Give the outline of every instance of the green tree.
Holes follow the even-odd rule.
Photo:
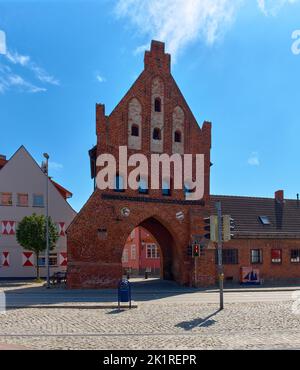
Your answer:
[[[39,264],[38,262],[40,254],[45,251],[47,246],[46,237],[46,222],[47,218],[43,215],[39,215],[33,214],[33,215],[24,217],[18,225],[16,232],[16,237],[19,244],[26,250],[34,252],[36,257],[36,265],[37,279],[41,278],[40,277]],[[58,232],[56,226],[53,222],[49,216],[48,220],[49,228],[49,249],[53,250],[59,237]]]

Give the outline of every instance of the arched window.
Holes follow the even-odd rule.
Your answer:
[[[161,112],[161,100],[160,98],[156,98],[154,103],[155,111],[156,112]]]
[[[192,184],[190,182],[186,182],[184,185],[184,193],[185,195],[189,194],[194,193],[196,189],[195,188],[194,186],[192,189]]]
[[[141,179],[140,177],[139,184],[139,193],[142,194],[148,194],[149,190],[148,189],[148,183],[147,179],[142,177]]]
[[[133,124],[131,128],[131,136],[138,137],[139,137],[139,127],[140,126]]]
[[[170,181],[166,180],[163,180],[162,185],[162,195],[165,196],[171,196],[171,188],[170,190],[171,186]]]
[[[123,192],[124,190],[124,180],[122,176],[118,175],[117,174],[115,178],[114,191],[119,192]]]
[[[174,139],[175,143],[181,143],[182,139],[182,136],[180,131],[178,130],[177,130],[174,135]]]
[[[158,128],[154,128],[153,133],[153,140],[161,140],[161,130]]]

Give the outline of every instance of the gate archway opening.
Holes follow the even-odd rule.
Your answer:
[[[174,280],[174,273],[175,265],[174,261],[175,253],[174,254],[175,246],[174,240],[168,229],[160,222],[155,218],[150,218],[143,221],[132,230],[124,246],[122,257],[122,263],[123,275],[132,277],[145,279],[146,274],[150,278],[155,278],[163,280]]]

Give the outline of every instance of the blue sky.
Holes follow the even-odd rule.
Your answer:
[[[110,113],[143,69],[143,51],[153,37],[165,42],[173,56],[172,72],[199,123],[208,120],[213,122],[211,193],[272,197],[275,190],[284,189],[287,197],[295,198],[300,189],[299,178],[299,165],[300,147],[299,143],[300,69],[300,42],[296,44],[300,35],[295,31],[300,30],[300,0],[150,0],[40,1],[0,1],[0,152],[10,157],[22,143],[38,161],[42,161],[42,153],[47,151],[51,158],[51,176],[74,193],[71,203],[78,211],[91,193],[93,185],[90,179],[88,151],[95,143],[95,103],[106,103],[106,112]]]

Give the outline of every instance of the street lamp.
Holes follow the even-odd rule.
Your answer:
[[[50,287],[50,274],[49,255],[49,223],[48,219],[49,219],[48,199],[48,183],[49,179],[48,174],[49,154],[45,153],[43,155],[46,160],[45,166],[46,182],[46,250],[45,263],[47,270],[47,277],[46,288],[49,289]]]

